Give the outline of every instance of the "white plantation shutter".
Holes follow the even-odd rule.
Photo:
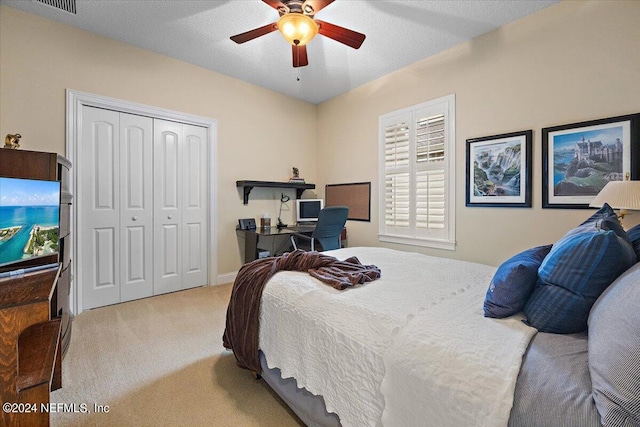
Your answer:
[[[387,227],[394,229],[398,234],[409,228],[410,220],[410,159],[410,134],[409,117],[394,117],[384,128],[384,166],[385,172],[384,185],[385,191],[384,200],[385,210],[384,221]]]
[[[416,227],[420,230],[444,230],[446,225],[445,216],[445,175],[443,170],[438,171],[425,171],[416,173]]]
[[[408,167],[410,158],[409,153],[409,127],[408,123],[397,123],[387,127],[385,130],[385,168]]]
[[[390,174],[385,177],[385,223],[387,227],[409,227],[410,221],[410,182],[408,173],[401,173],[399,174]]]
[[[453,249],[455,244],[454,225],[454,170],[453,166],[455,141],[454,132],[454,95],[392,113],[380,117],[381,175],[380,182],[384,182],[381,192],[380,240],[393,242]]]
[[[417,162],[442,162],[445,158],[445,123],[444,114],[435,114],[435,115],[424,117],[418,117],[416,124],[416,140]]]
[[[445,198],[446,180],[445,115],[440,111],[435,112],[428,109],[421,109],[416,112],[416,213],[416,235],[429,237],[437,234],[442,234],[446,227],[446,202]],[[435,231],[440,229],[441,233]]]

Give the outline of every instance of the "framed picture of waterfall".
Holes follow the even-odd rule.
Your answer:
[[[545,128],[542,129],[542,208],[589,208],[589,204],[609,181],[620,181],[625,179],[640,180],[640,113],[608,118]]]
[[[532,155],[532,130],[516,132],[470,139],[466,140],[466,206],[497,207],[531,207]]]

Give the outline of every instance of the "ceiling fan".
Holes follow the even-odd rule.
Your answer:
[[[306,46],[318,33],[358,50],[365,39],[366,35],[329,23],[314,19],[314,15],[335,0],[261,0],[265,3],[277,10],[280,16],[278,21],[231,37],[231,40],[239,44],[249,41],[277,30],[281,32],[285,39],[292,45],[293,67],[300,67],[308,65]]]

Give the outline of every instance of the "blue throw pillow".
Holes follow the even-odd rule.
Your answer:
[[[569,231],[565,236],[565,237],[585,231],[593,230],[594,227],[613,231],[620,237],[626,240],[630,245],[631,242],[627,233],[620,222],[617,215],[611,207],[606,202],[602,207],[581,224],[577,227]]]
[[[576,333],[586,329],[589,312],[593,304],[602,292],[621,274],[636,262],[636,255],[626,234],[622,237],[617,234],[619,221],[606,217],[584,223],[576,229],[572,230],[556,243],[538,270],[538,282],[524,309],[528,324],[543,332],[560,333]]]
[[[537,280],[538,270],[543,260],[551,249],[552,245],[533,247],[510,258],[499,266],[489,286],[484,303],[484,317],[503,318],[521,312],[534,289]]]
[[[640,261],[640,223],[629,230],[627,232],[628,236],[630,239],[635,252],[637,257],[637,261]]]

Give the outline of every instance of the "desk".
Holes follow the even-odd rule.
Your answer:
[[[238,237],[242,261],[244,264],[258,259],[258,251],[269,251],[270,256],[278,256],[284,253],[292,250],[290,236],[294,233],[298,233],[311,235],[315,229],[315,225],[309,225],[293,226],[294,225],[279,229],[275,226],[264,228],[259,227],[255,230],[242,230],[236,227],[236,233]],[[341,236],[343,247],[346,246],[346,227]]]

